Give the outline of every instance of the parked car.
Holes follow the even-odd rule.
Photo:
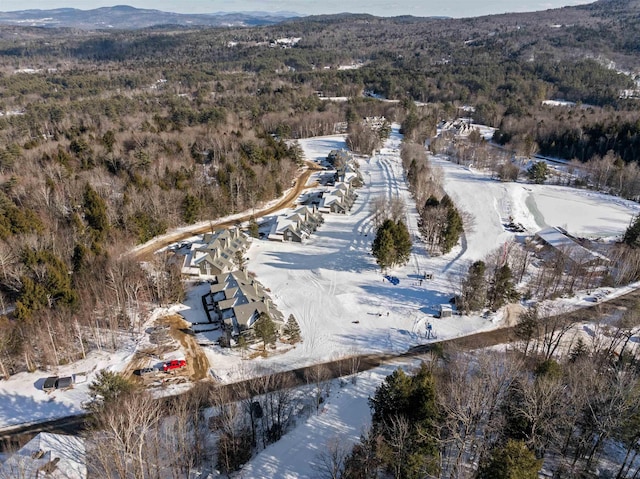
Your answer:
[[[56,388],[56,382],[60,379],[56,376],[53,377],[49,377],[45,379],[43,386],[43,391],[47,392],[51,392],[55,390]]]
[[[167,362],[163,364],[163,371],[166,372],[174,370],[180,369],[186,366],[186,360],[182,359],[178,360],[172,360]]]
[[[159,371],[155,368],[151,367],[146,367],[138,370],[138,374],[141,376],[145,376],[153,374]]]

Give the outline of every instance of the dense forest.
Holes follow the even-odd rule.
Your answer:
[[[546,170],[531,166],[529,179],[597,189],[635,200],[640,199],[639,1],[601,0],[594,4],[527,14],[513,14],[467,19],[378,18],[366,15],[306,17],[271,26],[246,28],[156,28],[134,31],[97,31],[3,27],[0,32],[0,375],[71,363],[94,349],[114,349],[138,328],[152,307],[178,302],[184,294],[178,267],[160,254],[142,264],[128,253],[133,247],[182,225],[207,222],[234,213],[251,211],[285,192],[305,165],[296,139],[334,133],[346,126],[352,148],[367,153],[379,147],[379,139],[362,127],[362,118],[380,115],[403,126],[402,162],[420,217],[420,233],[431,254],[447,254],[463,232],[464,219],[442,187],[438,172],[430,167],[424,144],[459,161],[493,169],[496,178],[507,182],[519,177],[510,157],[530,158],[537,153],[564,158],[584,175],[549,178]],[[413,374],[397,371],[371,397],[372,425],[352,451],[325,450],[326,477],[361,478],[392,477],[535,477],[543,464],[557,478],[594,478],[607,441],[614,438],[624,461],[608,469],[609,477],[635,477],[640,403],[636,356],[629,343],[639,324],[637,304],[608,329],[609,343],[573,343],[564,358],[555,355],[571,324],[536,308],[521,316],[514,332],[521,346],[512,352],[477,355],[435,348],[430,362]],[[96,417],[102,449],[93,454],[98,477],[159,477],[166,464],[143,447],[172,449],[171,469],[176,478],[207,462],[224,472],[236,471],[257,450],[279,439],[295,421],[291,378],[282,377],[282,384],[252,383],[238,405],[199,386],[180,404],[163,405],[124,382],[120,399],[105,397]],[[456,305],[463,311],[495,310],[518,297],[513,285],[524,273],[530,253],[514,248],[503,266],[490,258],[473,263],[461,283]],[[381,222],[376,254],[381,269],[407,260],[411,247],[400,206],[380,201],[371,213],[389,210],[393,221]],[[596,281],[577,270],[568,275],[557,265],[540,269],[527,294],[544,300]],[[506,147],[500,153],[475,134],[463,142],[435,135],[438,123],[467,115],[497,129],[493,141]],[[624,244],[615,246],[615,276],[605,278],[613,286],[640,279],[637,219]],[[126,420],[150,434],[168,412],[185,440],[177,447],[174,437],[131,435],[136,444],[118,442]],[[317,414],[327,374],[319,367],[306,380],[314,389]],[[205,446],[200,430],[217,430],[221,441],[215,458]],[[217,423],[205,425],[199,411],[206,404],[218,407]],[[105,375],[100,380],[107,386],[122,379]],[[564,100],[566,106],[549,106],[543,100]],[[301,38],[297,43],[276,43],[280,38]],[[254,414],[256,401],[265,413],[258,419]]]

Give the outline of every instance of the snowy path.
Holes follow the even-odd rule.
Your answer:
[[[255,457],[239,472],[232,477],[241,478],[264,479],[279,478],[284,479],[325,477],[326,473],[320,466],[322,464],[321,455],[327,453],[330,445],[335,444],[343,451],[349,451],[353,445],[370,424],[371,414],[368,405],[368,398],[374,395],[376,389],[386,376],[392,373],[399,365],[385,365],[361,375],[356,385],[349,383],[342,388],[333,387],[330,398],[323,406],[320,414],[311,416],[306,422],[287,434],[279,441],[269,446]],[[403,366],[407,366],[408,362],[404,362]]]

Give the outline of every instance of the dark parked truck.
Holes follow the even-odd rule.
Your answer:
[[[68,389],[72,387],[74,382],[72,377],[59,377],[55,376],[46,378],[43,385],[43,391],[47,392],[51,392],[55,390],[61,390]]]

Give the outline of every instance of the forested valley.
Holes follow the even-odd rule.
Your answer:
[[[591,172],[574,186],[593,188],[636,200],[640,199],[640,102],[638,94],[640,3],[630,0],[601,0],[593,4],[543,12],[462,19],[376,18],[365,14],[309,17],[258,28],[193,28],[165,27],[134,31],[91,31],[6,27],[0,30],[0,325],[0,374],[4,376],[73,362],[94,348],[115,349],[151,308],[179,301],[184,293],[179,269],[160,254],[144,266],[127,253],[134,247],[175,228],[257,208],[287,191],[305,163],[295,139],[336,133],[346,124],[354,149],[375,150],[362,128],[362,119],[378,115],[402,124],[404,164],[423,220],[449,218],[455,232],[420,230],[432,251],[446,254],[455,244],[462,228],[460,215],[435,182],[418,188],[426,170],[423,145],[434,137],[439,122],[456,119],[473,106],[473,121],[497,128],[494,140],[509,152],[528,157],[536,153],[562,158]],[[439,355],[429,370],[424,366],[413,379],[398,372],[373,397],[374,427],[347,459],[343,477],[378,477],[368,464],[395,477],[428,477],[440,470],[444,477],[474,477],[479,457],[481,477],[537,477],[501,475],[495,470],[499,455],[520,455],[531,470],[549,453],[563,466],[555,477],[590,477],[606,437],[619,437],[631,457],[638,432],[618,420],[627,416],[636,425],[638,412],[636,356],[613,357],[606,345],[592,345],[593,364],[586,362],[587,345],[577,345],[563,364],[555,363],[550,352],[564,326],[545,318],[534,327],[525,316],[516,334],[528,345],[512,364],[490,366],[482,357],[475,363],[456,351]],[[487,141],[475,137],[465,144],[429,142],[431,150],[449,152],[464,162],[466,154],[482,155]],[[622,343],[634,320],[637,309],[621,320],[616,346]],[[473,410],[461,406],[466,392],[490,407]],[[547,401],[562,404],[564,421],[557,429],[549,417],[559,414]],[[640,265],[634,241],[621,250],[621,265],[629,255]],[[416,411],[411,402],[423,392],[431,398]],[[513,180],[504,165],[496,164],[496,178]],[[576,103],[570,108],[543,105],[550,99]],[[630,477],[626,458],[616,477]],[[640,269],[634,269],[623,280],[638,280]],[[281,38],[300,38],[296,44],[275,42]],[[231,471],[247,457],[226,464]],[[591,399],[582,395],[587,388],[597,393]],[[599,375],[583,374],[589,367],[597,368]],[[537,408],[535,417],[524,404]]]

